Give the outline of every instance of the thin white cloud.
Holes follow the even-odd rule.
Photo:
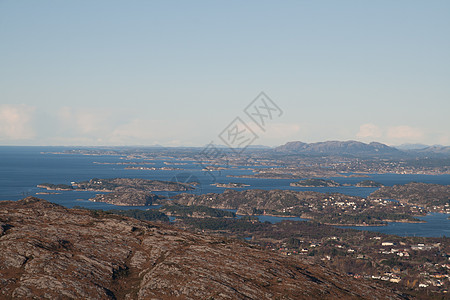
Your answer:
[[[370,123],[366,123],[368,124],[362,124],[359,129],[359,132],[355,135],[359,138],[380,138],[382,135],[382,131],[377,125]]]
[[[418,142],[427,143],[427,138],[431,137],[425,135],[425,131],[423,129],[406,125],[391,126],[387,127],[382,127],[372,123],[367,123],[361,125],[356,135],[357,138],[366,141],[377,141],[389,144],[396,145],[400,143]]]
[[[295,123],[275,123],[273,124],[269,124],[266,131],[263,135],[267,138],[271,139],[280,138],[289,138],[295,136],[300,132],[302,127],[299,124]]]
[[[108,133],[106,132],[110,129],[112,125],[111,114],[107,110],[91,109],[85,109],[66,107],[62,107],[58,113],[58,117],[64,131],[71,131],[75,135],[92,135],[101,136]]]
[[[158,120],[151,120],[139,118],[136,118],[125,124],[116,127],[107,138],[109,143],[122,145],[129,144],[138,144],[151,145],[160,142],[165,144],[178,145],[182,143],[176,140],[176,136],[185,136],[185,131],[188,127],[177,126],[176,122],[170,122]]]
[[[423,130],[409,126],[405,125],[400,125],[402,126],[389,127],[387,130],[387,137],[391,139],[410,140],[419,140],[423,138],[424,134]]]
[[[159,144],[171,146],[185,145],[190,143],[188,131],[191,126],[175,120],[160,120],[148,119],[142,116],[132,116],[129,112],[125,114],[121,111],[87,108],[63,107],[58,110],[58,117],[59,127],[58,135],[52,139],[52,144],[73,145],[77,143],[89,145],[150,145]],[[185,137],[186,141],[178,140],[181,137]]]
[[[265,131],[261,130],[261,129],[256,123],[247,121],[245,118],[246,124],[258,137],[252,144],[259,145],[270,145],[275,146],[280,144],[284,144],[286,141],[295,140],[299,138],[299,136],[305,136],[306,126],[298,123],[274,123],[268,122],[265,127]]]
[[[450,135],[446,134],[448,135],[443,135],[439,137],[438,142],[439,144],[448,146],[449,144],[450,146]]]
[[[0,106],[0,140],[24,140],[33,138],[36,134],[35,130],[32,123],[33,117],[35,111],[35,107],[22,104],[18,105],[5,104]]]
[[[268,125],[266,128],[266,132],[260,133],[261,141],[256,141],[255,144],[265,144],[269,145],[274,146],[285,143],[286,141],[297,140],[302,136],[306,135],[306,127],[300,124],[296,123],[273,123]]]

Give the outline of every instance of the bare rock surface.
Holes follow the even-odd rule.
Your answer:
[[[6,201],[0,203],[0,299],[246,299],[399,299],[397,294],[373,284],[355,280],[320,266],[307,264],[294,258],[285,258],[273,253],[254,248],[243,242],[182,231],[165,224],[145,222],[109,214],[70,209],[35,198],[29,197],[16,202]]]
[[[406,184],[383,187],[370,194],[370,198],[377,199],[375,198],[394,199],[403,202],[420,205],[441,205],[450,204],[450,185],[445,185],[425,183],[411,182]]]
[[[155,204],[159,204],[159,200],[164,199],[166,197],[156,195],[152,193],[146,191],[142,191],[130,188],[123,189],[119,189],[113,192],[105,194],[98,194],[93,198],[89,199],[90,201],[97,202],[104,202],[120,206],[146,206]]]

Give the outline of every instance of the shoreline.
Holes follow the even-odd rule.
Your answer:
[[[267,216],[283,218],[296,218],[305,219],[303,220],[298,220],[300,221],[304,221],[306,222],[313,221],[317,222],[321,224],[333,226],[355,227],[379,227],[388,226],[390,222],[391,223],[403,223],[420,224],[427,223],[426,221],[418,220],[419,221],[400,220],[396,221],[390,220],[382,220],[382,222],[387,222],[383,224],[346,224],[332,223],[324,222],[324,223],[316,221],[315,220],[314,218],[301,216],[285,216],[270,214],[255,215],[239,214],[236,213],[236,216],[257,216],[255,217],[263,216]]]

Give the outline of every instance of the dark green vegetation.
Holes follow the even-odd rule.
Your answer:
[[[340,225],[346,225],[350,224],[361,225],[380,225],[385,224],[389,221],[402,222],[414,222],[418,223],[423,222],[418,219],[408,214],[401,214],[392,212],[376,211],[374,210],[367,213],[351,214],[344,214],[337,212],[331,212],[325,215],[321,215],[314,218],[315,221],[327,224]]]
[[[146,210],[130,209],[132,210],[109,210],[108,212],[113,214],[130,217],[140,220],[151,221],[158,221],[169,222],[169,219],[167,215],[157,210],[152,209]]]
[[[74,209],[77,209],[89,211],[93,216],[108,216],[106,215],[114,216],[112,215],[124,216],[134,218],[140,220],[150,221],[154,221],[169,222],[169,217],[164,213],[154,209],[142,210],[137,209],[123,210],[119,210],[115,209],[106,211],[103,210],[89,209],[78,206],[75,206]]]
[[[184,218],[177,222],[177,226],[187,226],[198,229],[203,230],[229,231],[241,238],[243,238],[249,235],[255,230],[263,230],[267,229],[270,224],[270,222],[262,223],[254,219],[227,219],[207,218],[203,219],[197,218]]]
[[[233,212],[201,206],[185,206],[174,204],[176,205],[165,205],[158,209],[151,209],[143,210],[139,209],[119,210],[115,209],[107,211],[83,208],[78,206],[73,207],[76,209],[80,209],[87,210],[94,214],[112,214],[130,217],[141,220],[152,221],[158,221],[169,222],[169,216],[175,216],[178,218],[208,218],[222,220],[226,220],[226,218],[235,218],[236,214]]]
[[[201,218],[205,217],[216,218],[235,218],[236,214],[233,212],[217,209],[212,208],[205,206],[187,206],[175,204],[175,205],[170,204],[168,205],[164,205],[160,210],[168,215],[172,216],[183,217],[194,217]]]
[[[305,222],[285,221],[273,224],[267,222],[263,223],[254,220],[232,219],[197,219],[188,218],[177,221],[176,226],[186,229],[224,235],[241,239],[250,239],[250,243],[290,256],[298,256],[317,264],[323,264],[363,281],[369,280],[378,282],[400,291],[408,298],[416,298],[427,299],[432,296],[442,299],[444,291],[448,290],[449,286],[448,278],[450,265],[449,261],[450,253],[450,238],[399,237],[372,232],[359,231],[348,229],[342,229],[314,222]]]

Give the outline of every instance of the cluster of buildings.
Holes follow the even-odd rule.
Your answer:
[[[420,265],[420,252],[436,251],[441,249],[441,243],[422,243],[410,244],[403,242],[384,240],[380,236],[371,237],[373,246],[365,254],[362,247],[343,242],[341,238],[333,236],[320,240],[322,241],[309,240],[305,238],[299,241],[301,243],[297,249],[291,248],[286,243],[282,243],[272,248],[272,250],[277,251],[285,255],[305,255],[305,257],[313,256],[317,259],[331,263],[342,258],[343,255],[348,258],[353,258],[357,260],[362,260],[380,262],[386,259],[398,257],[422,268],[422,272],[415,270],[410,270],[406,273],[397,266],[392,266],[388,268],[391,271],[386,271],[386,266],[378,268],[378,271],[372,273],[368,272],[361,273],[359,272],[349,273],[353,278],[376,280],[398,284],[403,281],[403,285],[415,288],[425,288],[434,287],[440,289],[444,289],[450,282],[450,255],[447,259],[448,263],[427,263]],[[331,247],[340,251],[339,255],[334,255],[329,251]],[[328,246],[328,250],[323,251],[325,246]]]

